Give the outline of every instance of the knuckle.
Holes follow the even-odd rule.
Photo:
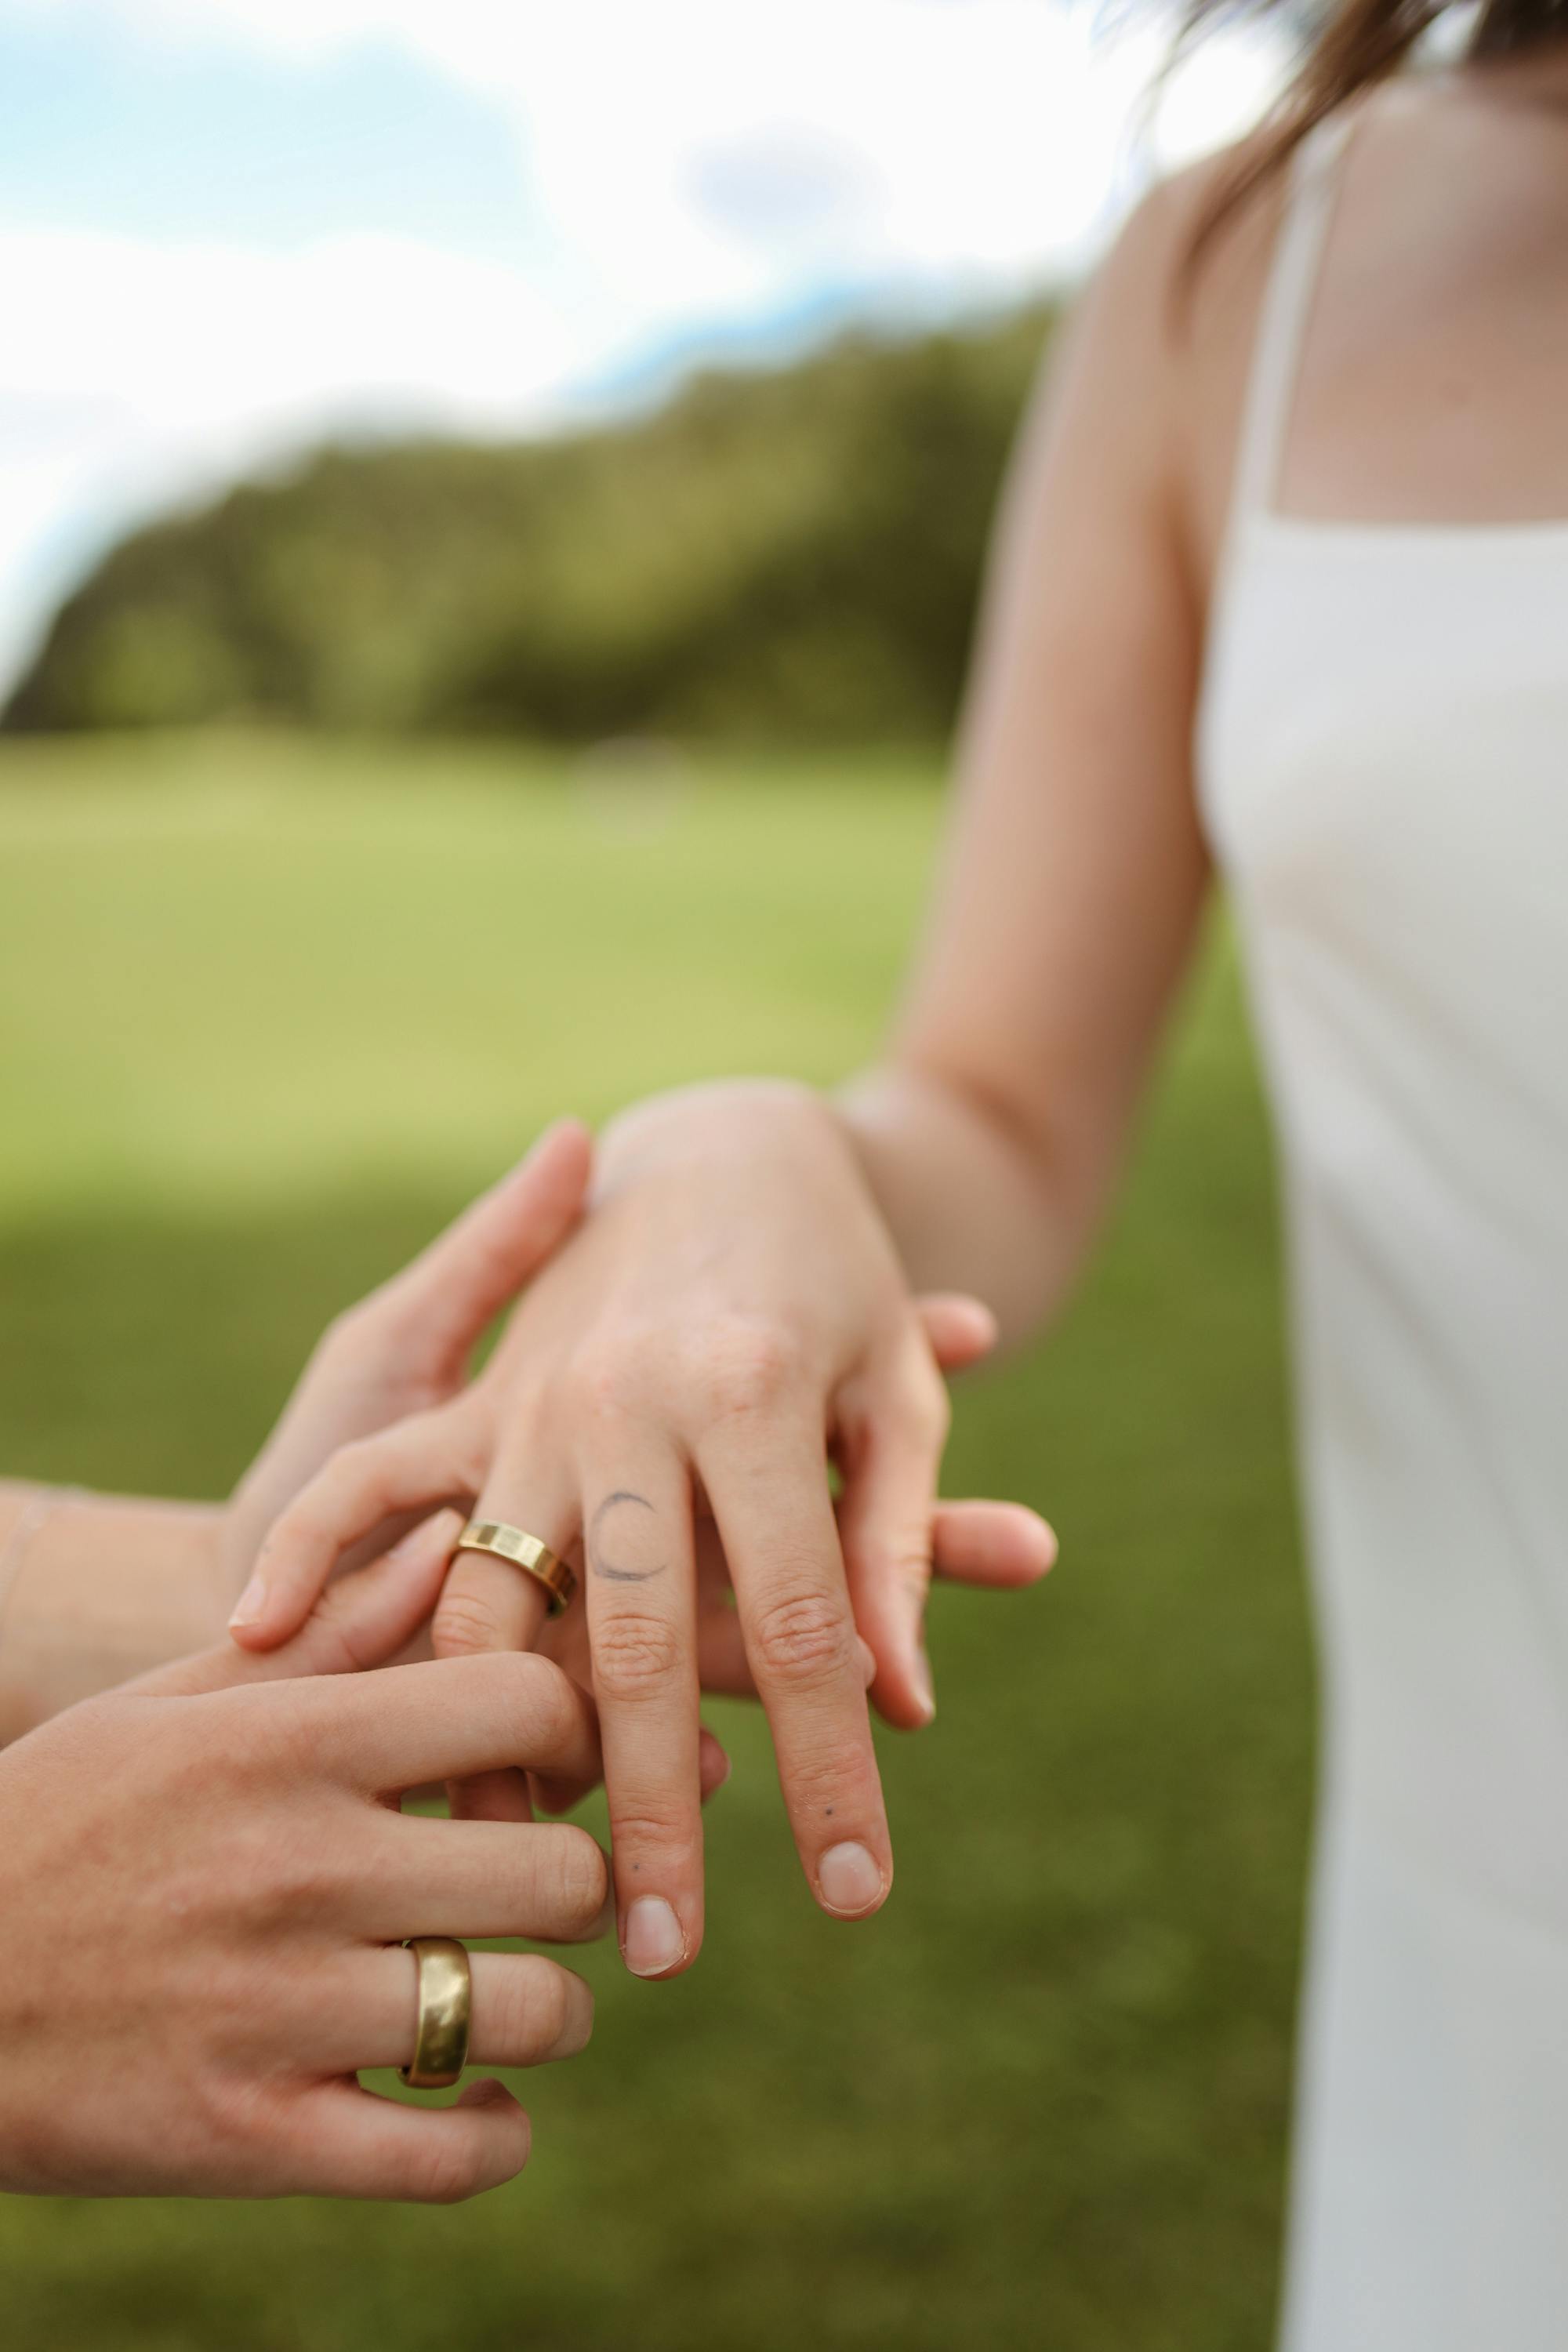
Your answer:
[[[354,1361],[375,1339],[379,1293],[373,1293],[367,1297],[357,1301],[335,1314],[321,1332],[315,1352],[316,1360],[339,1364]]]
[[[437,1657],[451,1658],[499,1653],[503,1646],[502,1634],[494,1608],[485,1597],[463,1584],[452,1582],[443,1591],[431,1621],[431,1643]]]
[[[573,1359],[566,1376],[568,1396],[579,1417],[594,1419],[617,1416],[636,1409],[647,1397],[652,1368],[662,1360],[662,1349],[651,1334],[641,1339],[626,1332],[599,1338],[585,1344]]]
[[[806,1370],[805,1352],[797,1336],[772,1318],[740,1318],[708,1328],[694,1361],[686,1370],[698,1403],[710,1418],[746,1416],[771,1411],[803,1381]]]
[[[616,1611],[594,1630],[593,1658],[595,1686],[602,1696],[612,1700],[633,1701],[664,1688],[676,1673],[680,1663],[681,1646],[676,1627],[653,1613],[630,1609]]]
[[[828,1593],[804,1593],[766,1605],[756,1619],[753,1639],[757,1660],[763,1670],[777,1682],[811,1682],[823,1679],[847,1664],[853,1632],[847,1612]]]
[[[856,1834],[850,1822],[864,1789],[865,1763],[859,1753],[848,1745],[829,1741],[809,1755],[795,1759],[790,1774],[789,1797],[791,1814],[798,1821],[820,1822],[830,1807],[843,1824],[842,1836]]]
[[[417,2150],[411,2163],[405,2192],[412,2201],[433,2204],[456,2204],[475,2196],[486,2183],[485,2150],[477,2138],[441,2136]]]
[[[677,1802],[661,1803],[655,1793],[644,1790],[631,1811],[613,1810],[612,1825],[615,1846],[622,1860],[634,1853],[641,1858],[657,1853],[661,1864],[678,1868],[701,1857],[688,1811]]]
[[[356,1487],[374,1473],[387,1451],[384,1432],[343,1441],[331,1459],[325,1475],[335,1496]]]
[[[936,1454],[944,1447],[952,1428],[952,1412],[951,1399],[945,1384],[933,1370],[928,1378],[922,1378],[911,1393],[907,1411],[910,1428],[917,1441]]]
[[[564,1971],[549,1960],[540,1960],[524,1971],[524,1980],[518,1989],[519,2002],[518,2032],[514,2045],[542,2052],[550,2050],[566,2035],[572,2015],[568,1980]]]
[[[877,1530],[864,1529],[847,1548],[854,1550],[857,1565],[862,1571],[911,1597],[923,1600],[931,1580],[931,1546],[928,1528],[908,1527]]]
[[[591,1925],[605,1906],[609,1889],[608,1867],[603,1850],[587,1832],[571,1824],[550,1824],[544,1832],[552,1839],[555,1889],[566,1916],[574,1924],[584,1927]]]
[[[536,1654],[510,1651],[497,1657],[493,1671],[503,1682],[507,1692],[527,1724],[519,1752],[526,1756],[555,1753],[571,1737],[579,1718],[579,1696],[570,1677],[552,1661]]]

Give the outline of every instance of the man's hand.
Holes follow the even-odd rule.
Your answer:
[[[374,1567],[343,1578],[299,1642],[259,1660],[229,1645],[68,1711],[0,1756],[0,1832],[6,1853],[6,1901],[0,1908],[0,1995],[11,2029],[0,2087],[0,2189],[70,2194],[320,2195],[450,2202],[509,2179],[528,2160],[528,2117],[498,2082],[476,2082],[448,2108],[419,2109],[364,2092],[355,2071],[406,2063],[413,2053],[416,1963],[400,1944],[417,1934],[579,1941],[605,1924],[608,1879],[604,1855],[585,1832],[562,1823],[508,1828],[402,1816],[396,1792],[437,1778],[507,1766],[586,1778],[598,1769],[593,1710],[570,1679],[543,1659],[495,1656],[321,1679],[392,1655],[433,1606],[455,1528],[447,1517],[430,1522]],[[581,1979],[542,1956],[476,1954],[472,1962],[472,2056],[481,2063],[525,2066],[575,2053],[589,2038],[593,2000]]]

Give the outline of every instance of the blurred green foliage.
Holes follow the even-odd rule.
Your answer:
[[[880,1742],[900,1874],[886,1913],[849,1929],[815,1913],[788,1843],[763,1726],[738,1706],[712,1710],[736,1769],[709,1814],[710,1936],[698,1968],[671,1986],[637,1985],[605,1948],[581,1959],[600,1998],[596,2040],[582,2060],[519,2081],[535,2119],[535,2160],[520,2182],[458,2210],[0,2201],[5,2343],[17,2352],[1258,2352],[1273,2304],[1310,1759],[1309,1666],[1287,1465],[1275,1234],[1263,1121],[1224,932],[1199,971],[1126,1192],[1091,1278],[1044,1349],[962,1387],[947,1490],[1019,1495],[1058,1519],[1064,1556],[1045,1589],[1018,1600],[939,1592],[932,1636],[940,1714],[930,1733]],[[569,766],[431,748],[376,764],[363,750],[209,740],[8,748],[0,763],[0,1285],[3,1467],[153,1490],[217,1493],[242,1467],[324,1318],[405,1256],[550,1115],[707,1069],[783,1066],[829,1078],[872,1050],[918,903],[938,812],[932,769],[894,762],[702,767],[655,826],[626,827]]]
[[[108,556],[61,611],[5,714],[10,729],[47,730],[184,725],[239,718],[384,732],[487,729],[568,742],[633,733],[759,740],[921,740],[943,732],[959,696],[992,509],[1017,414],[1050,323],[1037,308],[985,329],[900,341],[854,338],[786,370],[700,376],[656,415],[564,438],[507,446],[428,444],[322,452],[286,480],[241,486],[205,509],[140,530]]]

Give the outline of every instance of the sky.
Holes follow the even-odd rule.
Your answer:
[[[782,357],[853,320],[935,320],[996,305],[1083,272],[1151,174],[1245,128],[1272,89],[1279,60],[1265,37],[1228,35],[1175,85],[1150,138],[1141,103],[1167,20],[1135,9],[1114,39],[1083,0],[0,0],[0,687],[16,673],[59,596],[126,526],[279,462],[324,437],[425,428],[489,436],[540,432],[650,399],[700,360]]]

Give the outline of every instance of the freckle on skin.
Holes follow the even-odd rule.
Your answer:
[[[831,1818],[835,1811],[834,1806],[829,1805],[825,1808],[826,1816]]]

